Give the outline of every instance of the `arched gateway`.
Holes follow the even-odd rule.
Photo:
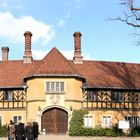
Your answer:
[[[68,113],[66,111],[59,108],[52,108],[50,109],[49,109],[43,112],[42,116],[41,117],[41,127],[42,131],[44,129],[46,129],[46,133],[66,133],[68,129]]]

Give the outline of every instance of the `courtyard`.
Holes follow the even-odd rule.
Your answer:
[[[42,136],[44,135],[39,135],[39,136],[38,140],[121,140],[119,139],[124,140],[139,140],[140,138],[140,137],[74,137],[66,135],[50,135]],[[0,140],[7,140],[7,137],[3,138],[0,138]]]

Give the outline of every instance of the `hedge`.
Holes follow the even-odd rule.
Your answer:
[[[132,129],[131,132],[131,136],[139,137],[140,135],[140,127],[136,127]]]

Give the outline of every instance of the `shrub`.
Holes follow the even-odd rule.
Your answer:
[[[88,114],[88,111],[84,110],[74,110],[72,114],[72,117],[70,122],[69,135],[75,135],[80,136],[83,130],[82,126],[84,125],[84,115]]]
[[[104,132],[102,128],[83,128],[82,135],[83,136],[104,136]]]
[[[104,129],[105,136],[111,136],[113,137],[117,136],[117,132],[112,128],[108,128]]]
[[[8,135],[8,129],[7,125],[0,125],[0,137],[7,137]]]
[[[140,127],[136,127],[132,129],[131,132],[131,136],[136,136],[134,137],[140,136]]]
[[[113,136],[113,137],[117,136],[116,130],[115,132],[112,128],[105,128],[107,129],[101,128],[83,128],[79,130],[81,131],[78,133],[82,136]]]

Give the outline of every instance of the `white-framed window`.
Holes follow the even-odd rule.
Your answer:
[[[4,91],[4,100],[7,101],[13,101],[13,96],[12,91]]]
[[[64,93],[65,91],[64,82],[62,81],[47,81],[46,84],[46,93]]]
[[[111,126],[112,124],[112,120],[111,116],[103,116],[103,121],[102,126],[106,128],[112,127]]]
[[[85,115],[84,118],[84,126],[87,127],[93,127],[93,116],[87,115]]]
[[[22,122],[22,116],[18,115],[17,116],[13,116],[13,121],[15,124],[21,122]]]

